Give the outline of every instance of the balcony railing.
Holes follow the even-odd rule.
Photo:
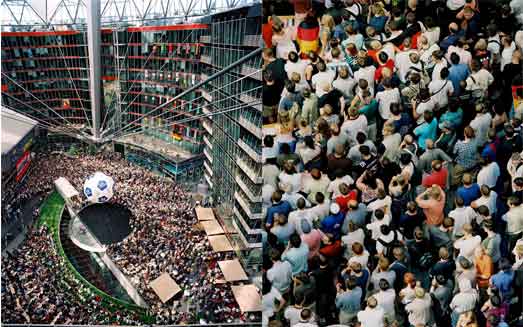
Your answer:
[[[206,170],[209,174],[211,176],[213,175],[212,170],[207,163],[208,162],[204,162],[204,166]]]
[[[240,124],[249,131],[256,136],[261,140],[263,136],[262,130],[261,127],[258,126],[243,116],[240,116],[239,121]]]
[[[241,170],[256,184],[262,184],[263,182],[263,177],[259,174],[254,171],[240,156],[237,156],[237,163]]]
[[[261,35],[246,35],[244,36],[243,45],[248,46],[257,47],[260,45],[261,39]]]
[[[211,155],[210,157],[210,155],[207,150],[208,149],[204,149],[204,151],[203,151],[205,156],[206,156],[210,163],[212,164],[213,160]]]
[[[207,132],[212,135],[212,128],[208,122],[204,120],[202,124],[202,125]]]
[[[212,144],[209,140],[205,134],[203,137],[204,144],[205,143],[212,151]]]
[[[241,69],[241,74],[248,76],[246,75],[248,75],[251,77],[260,81],[262,81],[262,73],[260,69],[244,64]]]
[[[209,174],[206,171],[204,174],[206,180],[208,184],[211,189],[213,188],[213,184],[211,180],[211,177],[207,175]]]
[[[261,163],[263,162],[262,159],[262,155],[258,153],[253,149],[245,142],[241,139],[238,139],[237,143],[241,149],[242,148],[255,162]]]
[[[251,219],[262,219],[263,217],[262,213],[261,212],[257,213],[253,213],[250,208],[246,200],[237,192],[235,192],[234,195],[235,198],[243,209]],[[244,219],[239,211],[235,208],[234,208],[239,218],[243,220]],[[250,229],[250,227],[245,225],[243,226],[247,228],[245,229]],[[258,231],[260,230],[256,230],[254,231]]]
[[[251,202],[262,202],[262,200],[261,196],[257,196],[252,193],[252,192],[248,187],[241,179],[238,175],[235,179],[237,183],[247,196]]]

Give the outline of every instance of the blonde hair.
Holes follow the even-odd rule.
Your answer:
[[[486,50],[487,48],[487,41],[484,39],[479,39],[476,43],[474,47],[475,50]]]
[[[383,4],[380,2],[378,2],[371,6],[371,11],[373,15],[380,16],[384,16],[385,14],[385,12]]]
[[[335,24],[335,22],[332,16],[327,14],[326,14],[322,16],[321,21],[321,25],[327,26],[331,31],[334,30]]]

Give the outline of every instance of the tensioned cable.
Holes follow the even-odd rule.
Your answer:
[[[47,108],[53,112],[68,124],[70,124],[72,125],[73,123],[66,119],[61,115],[54,110],[54,109],[50,107],[40,99],[37,97],[31,92],[26,89],[10,77],[6,74],[2,72],[1,74],[3,75],[13,83],[19,87],[45,106]],[[82,135],[86,136],[85,134]]]
[[[122,112],[121,114],[123,115],[128,112],[127,111],[127,110],[136,99],[142,94],[143,94],[143,90],[138,93]],[[137,79],[135,79],[135,81],[131,86],[126,93],[126,94],[120,103],[125,101],[125,100],[130,93],[133,86]],[[166,65],[167,65],[170,59],[165,61],[164,63],[157,71],[161,72]],[[185,43],[186,40],[192,35],[193,31],[187,35],[187,37],[180,43]],[[142,69],[146,69],[144,67],[146,66],[147,62],[146,60],[146,62],[142,67]],[[144,72],[139,72],[138,76],[140,76],[140,74],[144,74]]]
[[[82,110],[86,119],[87,124],[92,128],[92,126],[90,122],[85,108],[83,104],[82,98],[81,98],[77,89],[76,84],[72,78],[72,75],[70,69],[67,69],[68,74],[71,82],[79,99],[80,105],[81,103]],[[60,45],[59,47],[57,47],[59,51],[63,61],[66,68],[70,68],[69,67]],[[57,44],[59,44],[58,39],[58,38],[55,34],[54,36]]]
[[[116,55],[115,57],[117,72],[118,85],[120,85],[120,80],[121,72],[119,54],[119,49],[120,45],[119,42],[118,35],[120,28],[120,22],[116,29]],[[103,119],[101,125],[101,130],[100,134],[104,133],[105,129],[104,126],[108,116],[109,111],[112,107],[111,105],[113,102],[117,92],[114,92],[110,100],[108,105]],[[129,44],[133,35],[136,32],[132,31],[127,43],[127,45],[122,64],[125,62],[129,48]],[[117,103],[119,103],[118,99],[121,92],[118,92],[117,99]],[[116,111],[116,106],[114,106],[114,111]]]
[[[17,98],[7,93],[4,93],[4,94],[25,106],[35,111],[36,112],[43,112],[44,108],[36,108]],[[77,131],[76,129],[72,128],[67,125],[63,125],[62,124],[63,128],[68,128],[72,130]],[[22,114],[27,115],[29,116],[30,115],[26,113],[22,113]],[[46,121],[47,123],[51,123],[45,120],[43,120],[41,121]],[[58,124],[58,122],[56,126],[61,126]],[[35,118],[33,118],[37,120],[39,119]],[[2,105],[5,106],[5,104]]]
[[[233,98],[241,95],[242,94],[254,91],[262,88],[262,86],[258,86],[258,87],[244,91],[241,92],[236,94],[231,95],[223,99],[221,99],[215,102],[212,103],[214,104],[219,103]],[[171,120],[184,115],[188,113],[194,112],[207,106],[209,104],[204,104],[204,105],[197,107],[182,113],[180,113],[169,119],[171,119]],[[153,119],[159,118],[167,112],[164,111],[163,113],[152,117],[148,117],[148,118]],[[147,116],[144,116],[128,124],[128,126],[133,124],[139,120]],[[115,137],[119,137],[120,136],[116,133],[111,136]],[[124,131],[124,129],[121,129],[120,132]]]
[[[178,121],[166,120],[166,127],[174,126],[175,125],[202,119],[203,118],[208,118],[215,115],[215,114],[219,114],[226,113],[233,110],[229,110],[229,109],[234,108],[238,109],[251,106],[262,102],[260,99],[257,99],[252,101],[239,103],[232,105],[220,111],[216,111],[214,112],[197,115],[179,120]],[[138,125],[143,126],[143,123]]]
[[[221,90],[228,86],[238,82],[259,72],[260,71],[256,71],[252,73],[244,76],[232,82],[215,89],[208,93],[212,94]],[[114,132],[113,136],[117,136],[117,134],[125,129],[137,121],[143,118],[143,117],[133,121],[125,126]],[[146,116],[151,114],[155,111],[157,111],[160,107],[165,106],[167,102],[160,105],[150,111]],[[189,113],[201,108],[204,106],[176,115],[174,118],[184,115],[185,113]],[[164,115],[168,112],[165,111],[150,118],[154,119]],[[188,102],[192,103],[200,99],[204,98],[203,94],[202,96],[189,101]],[[187,102],[174,107],[173,110],[174,110],[184,106],[188,103]],[[240,95],[246,93],[244,92],[235,95]],[[250,90],[246,92],[248,92],[252,90]],[[168,100],[170,101],[172,102],[172,100]]]
[[[251,102],[250,102],[228,107],[226,109],[219,111],[192,117],[178,121],[174,122],[170,125],[166,125],[167,128],[174,125],[179,124],[190,122],[195,120],[199,120],[202,118],[207,118],[216,115],[223,114],[241,109],[247,107],[260,104],[263,102],[260,100],[256,100]],[[118,137],[126,137],[137,134],[144,133],[141,129],[140,131],[136,131],[127,133]],[[142,127],[145,125],[141,125]]]
[[[21,111],[17,108],[3,104],[2,107],[3,108],[9,109],[21,115],[27,116],[29,118],[36,121],[36,124],[43,127],[48,128],[55,128],[59,126],[60,125],[54,125],[44,120],[40,120],[40,119],[34,116],[28,114],[22,111]],[[20,117],[12,114],[6,111],[5,110],[2,114],[2,115],[6,115],[13,118],[13,119],[17,117],[19,118],[18,120],[22,122],[24,122],[28,124],[32,124],[26,120],[21,119]]]
[[[124,98],[117,101],[117,106],[121,106],[124,101],[130,93],[132,88],[136,82],[139,78],[138,79],[134,79],[134,81],[128,89]],[[120,112],[120,116],[124,115],[129,107],[143,91],[140,91],[140,93],[136,95],[136,96],[124,110],[124,111]],[[143,65],[141,69],[144,70],[150,58],[154,53],[154,50],[148,57]],[[124,63],[127,58],[127,53],[129,48],[130,38],[129,38],[127,47],[126,52],[124,55]],[[120,84],[120,76],[121,70],[119,67],[118,72],[118,81]],[[168,62],[168,60],[167,59],[160,69],[158,71],[162,70]],[[114,93],[111,99],[110,103],[112,103],[115,93]],[[107,128],[106,128],[100,132],[102,133],[106,132]],[[185,41],[192,33],[192,32],[183,40]],[[111,122],[113,118],[114,120],[114,114],[113,116],[109,122]],[[118,96],[121,97],[121,91]],[[108,111],[107,110],[106,113],[106,117],[108,113]],[[142,75],[145,72],[141,72]],[[134,31],[130,33],[135,33]],[[139,76],[140,72],[138,75]]]
[[[240,81],[250,76],[255,74],[256,73],[251,73],[236,80],[221,87],[221,88],[225,88],[225,87]],[[127,113],[127,109],[131,106],[134,101],[143,91],[140,91],[140,93],[136,95],[132,102],[131,101],[127,107],[126,107],[124,112],[121,114],[123,114]],[[185,102],[194,102],[197,100],[204,98],[204,96],[203,95],[193,99]],[[214,90],[212,91],[208,93],[211,94],[215,92],[217,90]],[[184,103],[186,104],[179,105],[178,107],[183,106],[188,103]],[[160,69],[164,67],[162,65],[162,67]],[[176,109],[177,107],[173,108]]]
[[[132,42],[130,42],[135,32],[136,31],[132,31],[128,39],[125,53],[123,57],[122,66],[124,65],[125,61],[126,59],[127,61],[127,56],[130,46],[128,45]],[[117,74],[118,78],[120,78],[121,70],[121,68],[118,68]],[[120,25],[120,23],[119,23],[116,34],[118,34]],[[111,104],[114,99],[114,94],[110,101]],[[119,63],[119,59],[117,55],[116,59],[117,63]],[[117,42],[117,49],[120,45],[119,42],[118,44]],[[120,82],[120,79],[119,80]]]
[[[261,54],[262,50],[260,47],[231,64],[210,76],[206,80],[199,83],[187,89],[166,102],[158,106],[149,112],[149,114],[158,110],[165,108],[173,102],[192,92],[197,89],[215,79],[219,77],[247,61]],[[120,129],[121,130],[126,128],[142,118],[138,118]]]
[[[68,132],[65,130],[60,130],[60,126],[58,125],[50,125],[48,126],[40,122],[37,122],[36,125],[44,128],[48,130],[55,130],[59,131],[59,132],[72,137],[77,137],[77,133]],[[24,120],[7,112],[5,112],[2,114],[10,117],[8,118],[15,120],[26,123],[30,123],[26,120]],[[3,105],[4,108],[10,109],[20,114],[25,115],[31,118],[36,120],[36,118],[32,117],[31,117],[25,113],[20,112],[16,110],[15,109],[15,108]]]

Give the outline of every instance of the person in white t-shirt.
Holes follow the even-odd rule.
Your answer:
[[[368,83],[369,88],[374,89],[374,77],[376,69],[376,67],[372,65],[368,64],[368,65],[365,64],[364,59],[358,58],[358,62],[362,64],[361,68],[357,70],[354,74],[354,78],[357,82],[361,79],[365,79]]]
[[[415,51],[411,49],[407,49],[402,52],[398,53],[396,56],[395,66],[397,70],[398,75],[402,83],[406,83],[407,79],[407,74],[415,64],[412,59],[414,55],[420,58]],[[418,62],[418,64],[416,68],[421,68],[421,62]]]
[[[383,120],[387,120],[391,118],[390,105],[393,103],[401,103],[401,96],[398,88],[393,88],[391,78],[383,78],[382,84],[385,89],[381,91],[376,94],[376,99],[378,102],[380,115]]]
[[[448,216],[454,220],[454,224],[453,233],[454,237],[458,238],[463,236],[463,228],[466,224],[470,224],[477,215],[474,209],[469,206],[465,206],[463,197],[457,196],[454,201],[457,208],[449,212]]]
[[[487,70],[482,68],[482,67],[477,59],[473,59],[470,65],[470,68],[472,72],[466,80],[466,91],[472,91],[474,97],[485,96],[488,88],[494,81],[493,75]]]
[[[381,307],[384,311],[384,317],[389,323],[395,320],[395,309],[396,293],[389,283],[386,279],[381,279],[379,282],[379,292],[373,295],[376,299],[379,307]]]
[[[265,292],[262,297],[262,313],[263,319],[262,324],[267,325],[270,318],[274,316],[274,314],[278,312],[285,307],[286,303],[285,299],[284,299],[279,291],[275,288],[270,286],[272,282],[268,281],[264,282],[263,288]],[[276,301],[278,301],[280,305],[276,306]]]
[[[334,80],[335,76],[335,71],[329,70],[324,62],[320,61],[317,65],[319,72],[312,77],[311,82],[316,91],[316,96],[320,97],[326,93],[325,90],[326,87],[331,85]]]
[[[437,53],[440,48],[438,44],[436,43],[430,45],[428,39],[424,36],[422,35],[418,40],[418,45],[420,57],[420,60],[424,63],[424,67],[427,69],[433,68],[436,64],[435,58],[434,57],[434,53]]]
[[[348,224],[348,233],[341,238],[342,244],[345,248],[345,258],[349,258],[353,255],[352,250],[352,246],[354,243],[358,243],[363,244],[364,242],[365,236],[364,232],[362,228],[360,228],[351,221],[349,221]]]
[[[477,199],[471,203],[471,208],[476,209],[482,206],[486,206],[488,209],[490,214],[493,215],[497,212],[497,194],[496,192],[492,190],[486,185],[482,185],[480,189],[481,193],[481,197]]]
[[[449,97],[453,95],[454,89],[452,82],[447,79],[449,75],[449,70],[445,66],[440,72],[440,79],[434,80],[431,81],[428,86],[432,99],[438,106],[441,109],[446,108],[448,105]]]
[[[354,97],[354,89],[357,83],[357,82],[354,78],[350,77],[350,72],[348,68],[344,66],[339,68],[338,74],[338,78],[333,82],[332,86],[343,94],[346,99],[350,99],[350,98]]]
[[[488,132],[490,128],[492,120],[492,117],[485,105],[481,103],[476,105],[476,117],[470,122],[470,126],[474,131],[476,137],[476,141],[478,146],[483,146],[487,142],[488,138]]]
[[[500,175],[500,169],[498,163],[494,162],[487,156],[481,159],[481,164],[482,162],[482,167],[478,173],[477,178],[477,183],[480,185],[486,185],[490,188],[494,188],[496,186],[498,179]]]
[[[274,265],[267,271],[267,279],[272,283],[272,287],[278,290],[279,294],[283,294],[289,291],[292,281],[292,268],[291,264],[287,261],[281,261],[281,252],[275,249],[271,249],[269,252],[269,255]]]
[[[408,315],[408,320],[411,326],[429,326],[429,324],[433,322],[432,309],[431,310],[432,303],[431,296],[421,287],[417,286],[415,289],[415,299],[404,307]]]
[[[471,64],[472,56],[470,52],[464,48],[467,44],[465,38],[464,40],[464,37],[458,40],[457,45],[450,45],[446,53],[446,58],[449,63],[450,61],[450,57],[452,53],[457,53],[460,58],[460,64],[464,64],[469,65]]]
[[[385,312],[382,307],[378,306],[378,303],[375,297],[372,296],[367,299],[367,305],[365,310],[361,311],[357,314],[357,318],[361,325],[361,327],[385,327]]]
[[[441,79],[441,70],[449,67],[449,63],[445,57],[443,51],[436,51],[432,53],[432,57],[434,65],[431,78],[433,82],[434,81]]]
[[[288,79],[291,79],[292,73],[295,72],[299,74],[302,81],[306,81],[305,75],[305,71],[308,64],[306,61],[300,59],[298,54],[294,51],[291,51],[288,56],[288,59],[284,67],[285,70],[287,74]]]
[[[356,143],[356,137],[357,133],[361,131],[367,133],[368,124],[367,119],[364,115],[360,115],[357,108],[351,107],[348,114],[348,119],[344,121],[340,129],[341,134],[345,135],[350,144]]]
[[[467,223],[463,225],[463,237],[462,237],[454,242],[454,248],[459,251],[458,256],[462,256],[473,262],[475,258],[474,252],[476,247],[480,246],[481,242],[481,238],[479,235],[475,236],[472,235],[473,229],[471,225]]]
[[[431,97],[428,89],[421,89],[419,95],[419,102],[417,99],[413,99],[412,104],[412,108],[413,116],[416,121],[417,125],[423,124],[425,122],[424,115],[425,111],[434,111],[435,107],[435,103]]]

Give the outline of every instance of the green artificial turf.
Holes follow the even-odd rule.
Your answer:
[[[55,191],[45,200],[40,208],[40,216],[37,223],[37,227],[44,225],[48,226],[52,231],[54,236],[56,236],[57,228],[58,230],[62,211],[65,204],[64,200],[59,193]]]

